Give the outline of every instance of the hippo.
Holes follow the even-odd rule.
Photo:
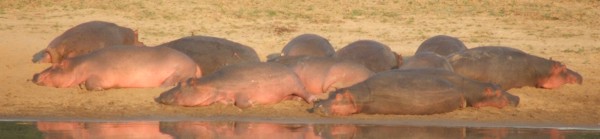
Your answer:
[[[480,47],[472,48],[449,56],[448,59],[453,68],[456,73],[466,77],[484,82],[490,82],[498,84],[505,90],[527,86],[549,89],[557,88],[564,84],[573,83],[582,84],[582,76],[576,72],[566,67],[563,63],[549,59],[543,58],[529,54],[517,49],[503,46],[482,46]]]
[[[328,99],[317,101],[309,112],[313,112],[316,110],[327,116],[332,115],[348,115],[356,113],[377,114],[424,115],[443,113],[453,111],[468,106],[477,108],[484,107],[493,107],[502,108],[506,106],[517,106],[520,98],[504,91],[498,86],[494,84],[480,82],[463,77],[447,70],[435,69],[408,69],[406,70],[394,70],[378,73],[363,82],[359,83],[347,88],[340,89],[330,94]]]
[[[138,35],[137,31],[108,22],[102,21],[89,21],[91,22],[86,22],[69,29],[59,36],[52,40],[46,48],[35,54],[32,59],[32,62],[37,63],[59,63],[64,59],[86,54],[105,47],[110,47],[118,45],[121,46],[146,46],[138,40]]]
[[[273,62],[281,63],[293,69],[295,73],[296,73],[308,92],[314,95],[326,96],[327,93],[338,89],[347,87],[363,81],[374,74],[374,73],[362,65],[349,61],[336,59],[329,57],[300,56],[287,56],[289,57],[284,57]]]
[[[407,62],[402,65],[399,69],[413,69],[430,68],[445,69],[443,70],[453,71],[453,69],[446,57],[440,55],[432,52],[422,52],[414,55],[414,56],[407,60]]]
[[[180,83],[175,87],[163,93],[155,99],[156,102],[169,105],[186,106],[207,106],[216,102],[220,102],[226,104],[232,104],[243,109],[259,104],[274,104],[284,100],[290,99],[296,96],[301,98],[310,103],[317,98],[307,92],[296,74],[289,68],[284,65],[278,63],[248,62],[227,66],[210,75],[204,76],[198,79],[191,79],[185,82]]]
[[[200,67],[204,75],[208,75],[225,66],[233,64],[249,62],[259,62],[260,60],[257,54],[254,49],[245,45],[238,43],[222,38],[213,37],[207,36],[189,36],[158,45],[157,47],[168,47],[179,51],[184,53],[194,60]]]
[[[199,78],[202,74],[200,68],[188,57],[184,54],[175,50],[164,47],[131,47],[125,46],[121,47],[117,46],[115,47],[109,47],[98,50],[88,54],[62,60],[60,64],[55,64],[40,73],[35,74],[32,81],[36,84],[43,86],[48,86],[62,88],[76,86],[81,84],[85,85],[87,90],[101,90],[113,88],[132,88],[155,87],[163,87],[176,85],[177,82],[185,81],[189,78]]]
[[[338,50],[334,56],[335,58],[349,60],[356,62],[363,65],[373,72],[377,72],[386,71],[401,66],[403,61],[401,56],[394,52],[387,46],[383,44],[376,41],[370,40],[358,40]]]
[[[415,55],[419,53],[426,52],[432,52],[443,56],[447,56],[453,53],[454,53],[466,50],[467,48],[462,41],[461,41],[457,38],[445,35],[437,35],[426,40],[420,45],[415,54]]]
[[[304,56],[304,55],[308,56],[331,57],[335,54],[335,50],[326,38],[320,36],[315,34],[303,34],[294,38],[289,42],[285,45],[280,54],[274,54],[267,57],[268,61],[273,61],[280,56]]]

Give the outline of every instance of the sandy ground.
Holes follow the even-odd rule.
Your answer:
[[[109,120],[132,119],[161,119],[165,120],[193,118],[206,119],[217,118],[309,121],[353,121],[378,123],[427,122],[455,124],[462,123],[482,123],[581,126],[600,127],[600,18],[600,2],[596,1],[546,1],[506,2],[502,1],[482,2],[465,1],[440,3],[432,1],[371,2],[339,1],[334,2],[322,1],[234,1],[228,2],[206,1],[157,1],[153,2],[135,1],[96,1],[89,3],[74,1],[53,2],[49,1],[2,1],[0,5],[0,100],[0,119],[98,119]],[[141,39],[146,45],[156,45],[193,34],[221,37],[254,47],[263,60],[267,54],[278,52],[292,37],[305,33],[316,33],[329,39],[336,49],[359,39],[373,39],[388,45],[395,51],[405,56],[411,56],[422,41],[431,36],[443,34],[459,37],[469,48],[485,45],[500,45],[514,47],[536,55],[564,62],[568,67],[580,73],[584,78],[584,85],[566,85],[558,89],[548,90],[527,87],[508,91],[522,98],[519,107],[501,109],[491,108],[466,108],[448,113],[422,116],[406,115],[367,115],[361,114],[344,117],[324,117],[306,112],[310,105],[297,101],[287,101],[274,105],[262,106],[241,110],[236,107],[218,104],[206,107],[184,107],[166,106],[155,103],[152,99],[169,88],[123,89],[90,92],[77,88],[55,88],[38,86],[30,82],[32,75],[50,66],[49,64],[35,64],[30,61],[33,54],[46,47],[52,39],[71,27],[92,20],[103,20],[139,30]]]

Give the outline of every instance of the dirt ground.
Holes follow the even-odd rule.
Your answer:
[[[600,1],[587,0],[575,1],[538,0],[532,1],[490,1],[486,2],[472,1],[449,2],[429,1],[286,1],[187,1],[93,1],[88,3],[67,0],[58,2],[41,0],[37,1],[0,1],[0,100],[0,119],[94,119],[111,120],[134,119],[160,119],[165,120],[195,118],[205,119],[217,118],[309,121],[308,122],[336,121],[352,121],[380,123],[426,122],[443,123],[480,123],[577,126],[600,127],[600,7]],[[311,105],[296,101],[287,101],[274,105],[262,106],[241,110],[236,107],[218,104],[206,107],[184,107],[166,106],[155,103],[152,99],[169,88],[123,89],[90,92],[77,88],[55,88],[38,86],[29,81],[34,74],[50,66],[49,64],[35,64],[31,62],[32,55],[45,48],[52,39],[71,27],[92,20],[103,20],[139,30],[141,40],[147,45],[156,45],[193,34],[221,37],[253,47],[264,61],[266,55],[279,51],[291,38],[304,33],[315,33],[328,38],[336,50],[358,39],[370,39],[380,41],[404,56],[411,56],[422,41],[431,36],[442,34],[458,37],[470,48],[485,45],[498,45],[514,47],[532,54],[561,61],[584,77],[583,85],[566,85],[558,89],[549,90],[527,87],[508,91],[521,97],[520,106],[500,109],[492,108],[466,108],[448,113],[422,116],[408,115],[368,115],[360,114],[344,117],[324,117],[306,112]]]

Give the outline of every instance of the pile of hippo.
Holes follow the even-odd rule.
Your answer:
[[[92,21],[75,26],[51,41],[47,48],[35,54],[32,61],[38,63],[52,63],[51,67],[33,76],[32,80],[35,84],[60,88],[82,86],[89,90],[102,90],[114,88],[161,87],[176,86],[155,98],[156,102],[169,105],[188,106],[206,106],[218,102],[244,108],[256,105],[272,104],[289,99],[300,99],[315,105],[308,111],[328,115],[348,115],[357,113],[378,114],[406,114],[415,115],[445,113],[465,107],[495,107],[518,106],[519,97],[508,93],[508,89],[526,86],[550,89],[556,88],[567,83],[582,83],[582,77],[559,62],[528,54],[520,50],[501,46],[482,46],[469,49],[457,38],[443,35],[435,36],[424,41],[413,56],[404,63],[402,56],[394,52],[387,45],[371,40],[358,40],[336,51],[326,38],[313,34],[305,34],[298,36],[285,45],[280,54],[269,55],[267,62],[261,62],[256,52],[250,47],[221,38],[202,36],[190,36],[155,46],[149,47],[138,41],[137,32],[110,22]]]

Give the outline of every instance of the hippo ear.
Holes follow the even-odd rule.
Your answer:
[[[563,64],[559,62],[558,62],[554,64],[552,69],[551,74],[558,74],[563,73],[567,71],[566,65]]]
[[[139,40],[139,36],[138,29],[135,29],[133,33],[134,33],[134,46],[137,46],[142,47],[146,46],[144,43]]]
[[[497,97],[501,95],[493,90],[495,90],[495,89],[488,87],[487,86],[484,90],[484,96],[489,97]]]
[[[403,58],[402,55],[399,54],[395,52],[392,53],[396,56],[397,64],[396,68],[401,67],[402,66],[404,61],[403,62]]]
[[[191,85],[192,86],[196,85],[196,80],[193,78],[189,78],[188,81],[188,85]]]
[[[138,42],[139,40],[139,36],[138,29],[135,29],[133,32],[134,38],[134,42]]]
[[[56,64],[54,64],[53,63],[52,68],[58,68],[63,69],[67,67],[70,63],[69,60],[62,60],[62,61]]]
[[[137,41],[139,35],[138,30],[139,29],[135,29],[133,32],[134,33],[134,37]]]
[[[495,89],[503,89],[501,85],[497,84],[493,84]]]

